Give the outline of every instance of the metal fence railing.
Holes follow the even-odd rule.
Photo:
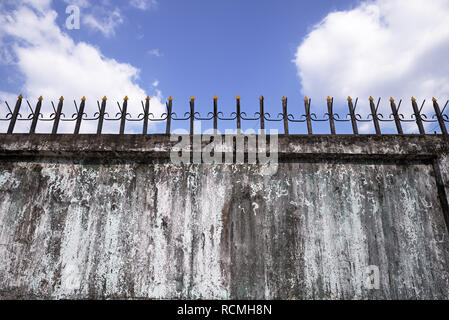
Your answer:
[[[304,102],[304,113],[297,117],[288,112],[286,96],[282,98],[282,111],[275,117],[264,111],[264,99],[262,95],[259,99],[259,111],[254,113],[252,117],[241,111],[240,104],[240,96],[236,97],[236,110],[227,116],[218,110],[217,97],[213,96],[213,110],[203,117],[199,112],[195,112],[195,97],[190,97],[190,111],[179,117],[173,112],[172,97],[169,97],[166,103],[166,111],[160,117],[156,117],[150,111],[150,98],[146,97],[145,102],[141,101],[142,111],[135,119],[128,112],[128,97],[124,98],[122,104],[117,102],[118,111],[113,118],[106,111],[107,97],[103,98],[101,102],[97,101],[98,110],[90,118],[85,112],[86,97],[82,98],[79,105],[74,101],[76,111],[69,118],[63,113],[64,97],[60,98],[57,106],[52,102],[53,111],[47,119],[41,112],[43,98],[39,97],[34,110],[29,102],[25,100],[30,111],[25,117],[20,113],[24,98],[20,94],[13,110],[5,100],[8,113],[0,121],[9,121],[7,134],[13,134],[17,121],[27,121],[31,122],[29,133],[34,135],[38,121],[53,122],[51,134],[57,134],[60,122],[70,121],[75,123],[73,134],[79,134],[81,123],[85,121],[98,121],[96,134],[102,134],[104,121],[116,121],[120,123],[119,134],[125,134],[125,127],[128,122],[142,122],[142,134],[148,134],[148,123],[166,121],[165,133],[170,134],[172,121],[190,121],[190,134],[194,134],[194,120],[213,120],[213,128],[217,129],[218,121],[235,121],[237,131],[241,130],[241,121],[260,121],[260,129],[265,129],[265,122],[282,122],[285,134],[289,134],[289,123],[306,123],[308,135],[313,135],[313,122],[328,123],[331,135],[337,134],[335,124],[339,122],[346,122],[352,125],[352,134],[359,135],[358,123],[372,122],[377,136],[382,134],[380,123],[385,122],[394,123],[397,134],[404,134],[402,123],[415,122],[420,135],[426,134],[424,123],[436,123],[439,127],[442,135],[448,136],[445,122],[449,122],[449,117],[444,112],[449,101],[447,101],[441,110],[436,98],[432,98],[434,113],[430,116],[422,113],[425,99],[419,107],[415,98],[411,98],[413,112],[410,118],[405,118],[403,114],[399,112],[403,100],[396,105],[395,100],[390,98],[391,112],[387,117],[378,112],[380,97],[376,105],[373,98],[369,97],[370,114],[363,118],[357,111],[358,97],[354,102],[350,96],[347,100],[348,113],[343,117],[333,111],[333,98],[327,97],[327,111],[322,118],[318,118],[316,114],[311,112],[311,99],[305,97]]]

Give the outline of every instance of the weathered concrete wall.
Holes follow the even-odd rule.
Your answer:
[[[449,166],[446,140],[438,136],[387,136],[375,137],[285,136],[280,138],[281,163],[275,176],[263,175],[264,167],[249,164],[217,165],[195,164],[185,166],[170,164],[166,158],[171,144],[165,136],[80,136],[76,144],[71,136],[2,135],[0,146],[0,298],[224,298],[345,299],[449,298],[449,237],[445,222],[448,212],[446,193],[449,182]],[[376,265],[380,272],[380,289],[366,288],[366,267]]]

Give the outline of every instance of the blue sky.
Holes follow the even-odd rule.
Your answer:
[[[271,1],[208,0],[178,1],[165,0],[159,2],[157,8],[144,11],[129,7],[123,7],[124,23],[116,28],[115,36],[107,38],[100,33],[81,29],[69,32],[73,38],[93,43],[98,46],[105,55],[123,62],[129,62],[141,70],[139,82],[143,88],[149,88],[154,81],[159,81],[159,89],[167,95],[173,95],[177,100],[186,101],[192,94],[198,98],[198,103],[205,100],[209,101],[215,93],[221,100],[230,102],[239,93],[245,100],[253,99],[257,104],[257,97],[262,93],[269,99],[279,100],[283,95],[301,98],[300,89],[301,84],[293,60],[298,45],[313,25],[321,20],[332,10],[351,7],[354,1],[342,1],[335,5],[336,1],[285,1],[276,5]],[[57,7],[61,14],[65,8],[65,3],[59,3]],[[161,56],[150,55],[151,50],[158,50]],[[64,15],[60,15],[60,23],[64,23]]]
[[[159,111],[169,95],[173,96],[175,111],[187,111],[189,96],[196,96],[196,109],[205,115],[211,110],[213,94],[219,96],[219,108],[227,113],[234,111],[236,94],[241,96],[242,109],[251,113],[258,110],[258,96],[264,94],[267,111],[276,114],[281,111],[280,98],[287,95],[289,101],[289,112],[302,114],[304,95],[312,96],[315,107],[323,114],[326,95],[336,96],[336,108],[345,113],[345,96],[360,96],[366,111],[368,95],[409,99],[411,95],[429,99],[433,96],[445,97],[448,90],[446,72],[448,68],[441,50],[447,53],[448,36],[444,31],[435,41],[419,42],[424,34],[404,37],[405,24],[419,12],[427,18],[425,1],[411,0],[410,8],[403,10],[404,0],[383,1],[324,0],[316,1],[221,0],[139,0],[129,1],[97,0],[29,0],[13,1],[5,0],[1,6],[2,14],[0,21],[11,25],[0,31],[3,47],[0,65],[0,94],[5,99],[22,92],[33,101],[42,93],[55,101],[61,94],[79,100],[81,94],[93,100],[106,95],[113,100],[129,94],[135,112],[139,112],[140,102],[147,94],[155,98],[151,101]],[[79,30],[69,30],[65,27],[66,7],[74,3],[81,9]],[[449,11],[447,1],[435,0],[429,13]],[[25,22],[19,20],[26,14],[17,14],[22,9],[36,19],[36,26],[23,27]],[[426,36],[447,27],[427,19],[427,23],[431,25]],[[96,79],[74,83],[72,79],[81,73]],[[114,85],[103,85],[102,76],[110,80],[116,76],[123,77]],[[42,54],[48,61],[36,58],[45,50],[57,52],[54,57]],[[34,39],[27,39],[30,31],[43,28]],[[424,55],[427,51],[433,53],[437,60],[428,62]],[[74,61],[90,55],[95,62],[90,63],[87,58],[77,65]],[[45,25],[39,21],[56,13]],[[86,44],[85,53],[79,54],[80,44]],[[257,123],[248,122],[244,126],[257,128]],[[402,44],[393,49],[388,44],[398,42]],[[24,28],[23,33],[13,31],[18,26]],[[103,76],[104,68],[115,69]],[[408,78],[421,71],[413,82]],[[420,47],[424,53],[413,55],[412,49],[419,53]],[[396,26],[395,21],[404,22],[404,26]],[[418,21],[415,28],[423,29]],[[96,67],[104,62],[106,68]]]

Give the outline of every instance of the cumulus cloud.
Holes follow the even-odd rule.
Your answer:
[[[434,96],[442,100],[448,98],[449,88],[449,65],[446,60],[449,48],[449,0],[407,0],[377,0],[363,2],[354,9],[329,13],[321,22],[315,25],[299,46],[294,59],[302,85],[302,94],[314,97],[316,101],[330,95],[342,100],[349,95],[367,99],[370,95],[386,98],[392,97],[409,99],[414,96],[420,99],[428,99]],[[426,104],[425,109],[431,109],[430,104]]]
[[[34,100],[42,94],[46,103],[46,110],[50,112],[49,99],[57,100],[61,95],[65,97],[67,108],[73,108],[73,99],[79,101],[82,96],[87,96],[87,112],[91,115],[97,110],[96,101],[107,94],[109,107],[111,117],[118,111],[115,101],[122,101],[125,95],[129,96],[129,110],[135,118],[141,111],[140,101],[145,98],[146,93],[137,83],[139,76],[139,70],[128,63],[122,63],[104,56],[99,49],[85,42],[76,42],[59,28],[56,22],[57,13],[50,9],[44,12],[38,12],[33,8],[21,2],[14,11],[0,14],[0,23],[3,27],[1,33],[15,40],[9,45],[16,59],[15,64],[23,75],[23,95]],[[162,97],[161,92],[157,92],[151,101],[152,111],[156,114],[163,112],[164,108],[161,102]],[[11,97],[8,93],[2,92],[0,98]],[[106,126],[112,123],[107,121]],[[72,115],[67,111],[67,115]]]

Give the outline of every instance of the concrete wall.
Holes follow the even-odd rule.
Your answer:
[[[247,164],[217,165],[204,164],[174,165],[167,160],[172,144],[166,136],[141,136],[83,135],[76,138],[72,135],[15,135],[0,135],[0,298],[201,298],[362,299],[449,298],[449,238],[445,220],[448,216],[449,161],[447,140],[440,136],[285,136],[279,138],[280,164],[275,175],[265,175],[263,166]],[[380,289],[370,289],[366,284],[367,266],[378,266],[380,278]]]

